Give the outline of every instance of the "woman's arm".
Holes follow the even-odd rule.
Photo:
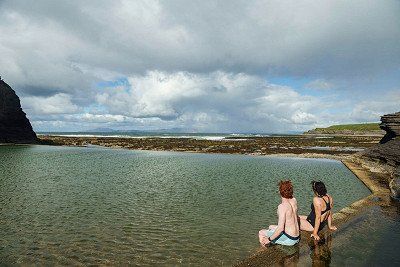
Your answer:
[[[278,224],[275,230],[275,231],[272,236],[271,235],[267,243],[267,244],[271,241],[278,237],[284,230],[285,220],[285,213],[286,213],[285,209],[283,205],[279,205],[278,208]]]
[[[321,217],[321,207],[318,202],[318,198],[315,197],[313,200],[313,203],[315,211],[315,223],[313,232],[311,235],[315,240],[319,240],[320,239],[318,235],[318,230],[320,225]]]
[[[328,221],[328,225],[329,229],[334,231],[337,230],[337,227],[333,226],[332,223],[333,206],[333,198],[329,195],[328,195],[330,202],[331,210],[329,212]]]

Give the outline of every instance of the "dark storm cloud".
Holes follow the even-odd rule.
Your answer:
[[[282,75],[304,75],[339,76],[360,75],[384,71],[400,64],[400,1],[179,1],[38,1],[3,1],[2,8],[2,18],[10,26],[19,20],[38,26],[34,30],[28,26],[21,30],[30,31],[35,35],[35,30],[50,31],[55,30],[65,35],[65,43],[71,38],[74,46],[58,52],[64,55],[65,61],[130,74],[155,69],[166,71],[210,72],[220,70],[237,72],[274,73]],[[8,17],[12,14],[22,17],[16,20]]]
[[[215,78],[216,73],[226,76],[241,74],[252,79],[275,77],[300,77],[311,80],[310,88],[328,88],[334,92],[336,84],[352,85],[361,80],[356,89],[368,91],[368,79],[385,79],[390,72],[392,82],[399,81],[391,74],[400,72],[400,1],[391,0],[385,1],[360,0],[348,1],[196,1],[126,1],[122,0],[106,1],[0,0],[0,74],[25,98],[24,102],[32,112],[46,113],[42,106],[47,105],[56,114],[76,112],[77,116],[94,105],[105,105],[98,108],[114,115],[99,117],[87,115],[86,119],[121,121],[119,115],[141,118],[152,117],[183,123],[180,119],[184,118],[189,123],[199,123],[203,125],[210,120],[216,125],[223,120],[230,127],[247,128],[250,115],[246,116],[232,106],[260,107],[252,111],[264,118],[256,123],[265,124],[267,119],[275,121],[275,125],[318,122],[319,118],[308,107],[310,98],[302,95],[294,96],[304,102],[302,107],[291,98],[286,109],[293,113],[283,115],[280,111],[257,104],[260,97],[264,97],[264,87],[273,85],[259,81],[254,89],[238,90],[240,94],[210,101],[210,96],[226,90],[222,82]],[[175,78],[177,86],[186,86],[190,92],[196,92],[191,83],[199,82],[200,95],[187,97],[184,90],[172,91],[174,98],[159,92],[160,83],[154,83],[155,88],[145,87],[149,96],[157,92],[162,96],[153,97],[156,102],[131,93],[141,85],[131,84],[128,103],[119,90],[108,94],[121,100],[101,99],[105,91],[97,86],[101,81],[113,81],[125,76],[139,82],[153,78],[152,71],[158,71],[164,76]],[[283,95],[294,93],[293,88],[279,87]],[[58,108],[56,104],[64,106],[65,110]],[[251,81],[247,86],[255,86]]]

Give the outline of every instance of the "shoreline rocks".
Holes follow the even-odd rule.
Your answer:
[[[38,141],[37,137],[28,119],[22,109],[20,104],[20,100],[13,89],[6,83],[2,80],[0,80],[0,143],[37,143]]]
[[[381,117],[381,121],[380,128],[386,131],[385,136],[381,139],[379,144],[375,146],[358,153],[356,155],[362,158],[371,162],[377,163],[385,166],[391,177],[389,182],[388,180],[389,189],[390,187],[392,197],[396,199],[400,199],[400,111],[392,114],[388,114]]]
[[[395,139],[396,137],[400,136],[400,112],[396,112],[398,113],[388,114],[381,117],[381,121],[380,128],[386,131],[385,135],[379,143],[383,144]]]

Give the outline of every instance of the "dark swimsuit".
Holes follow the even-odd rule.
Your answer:
[[[314,228],[315,224],[315,217],[316,219],[315,209],[313,204],[311,204],[311,211],[307,218],[307,220]],[[326,205],[326,209],[325,210],[321,212],[321,216],[325,213],[331,210],[330,203],[330,202],[325,201],[325,200],[322,196],[322,198]],[[325,220],[320,223],[319,227],[318,232],[322,230],[326,225],[327,223],[327,217]]]

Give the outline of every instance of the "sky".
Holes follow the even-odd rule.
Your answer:
[[[89,0],[56,1],[52,0],[0,0],[0,76],[18,93],[23,108],[36,131],[84,131],[100,127],[121,130],[149,130],[179,128],[191,132],[250,132],[277,133],[296,132],[334,124],[378,122],[383,114],[400,111],[400,0],[309,1],[289,0],[262,1],[242,0],[201,1],[167,0],[163,1]]]

